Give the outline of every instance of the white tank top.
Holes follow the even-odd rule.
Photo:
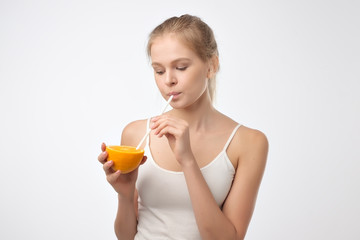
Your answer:
[[[160,167],[152,157],[149,145],[149,137],[144,151],[147,156],[147,161],[139,169],[138,179],[136,185],[139,195],[138,201],[139,215],[136,235],[134,240],[143,240],[172,239],[177,240],[181,239],[188,240],[192,240],[201,239],[197,226],[183,172],[170,171]],[[229,137],[222,151],[208,164],[200,169],[220,209],[224,201],[228,194],[231,187],[235,172],[234,168],[226,153],[227,148],[240,125],[237,125]]]

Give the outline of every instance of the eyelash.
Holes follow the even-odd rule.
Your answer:
[[[176,69],[182,71],[184,71],[188,68],[186,67],[177,67]]]
[[[183,71],[184,71],[188,68],[186,67],[176,67],[176,70]],[[165,72],[163,71],[156,71],[155,70],[156,74],[161,75]]]

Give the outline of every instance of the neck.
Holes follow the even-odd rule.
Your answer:
[[[204,93],[196,102],[189,106],[185,108],[179,109],[175,109],[171,110],[171,114],[172,114],[188,122],[190,131],[195,131],[199,132],[203,131],[207,131],[208,128],[211,127],[215,115],[217,111],[212,104],[211,100],[208,94]]]

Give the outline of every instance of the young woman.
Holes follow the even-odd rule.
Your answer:
[[[115,233],[119,239],[244,239],[254,208],[259,187],[265,167],[268,149],[267,139],[262,132],[243,126],[216,110],[212,104],[215,87],[215,78],[219,65],[217,45],[212,30],[202,20],[195,16],[183,15],[183,16],[170,18],[154,29],[150,35],[147,49],[154,70],[156,85],[166,101],[172,95],[173,99],[170,103],[173,109],[160,116],[149,119],[135,121],[127,125],[123,131],[121,145],[136,146],[149,127],[152,131],[144,145],[146,155],[140,167],[131,173],[123,174],[119,171],[114,172],[111,167],[113,163],[107,160],[106,145],[102,144],[102,152],[97,159],[102,163],[108,181],[118,194],[118,210],[115,222]]]

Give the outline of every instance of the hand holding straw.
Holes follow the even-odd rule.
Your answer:
[[[139,149],[141,145],[142,145],[144,141],[150,133],[151,131],[151,129],[149,129],[141,140],[136,148],[137,149]],[[162,111],[160,115],[162,115],[165,111],[167,107],[171,101],[173,97],[173,95],[171,95],[168,100]]]

